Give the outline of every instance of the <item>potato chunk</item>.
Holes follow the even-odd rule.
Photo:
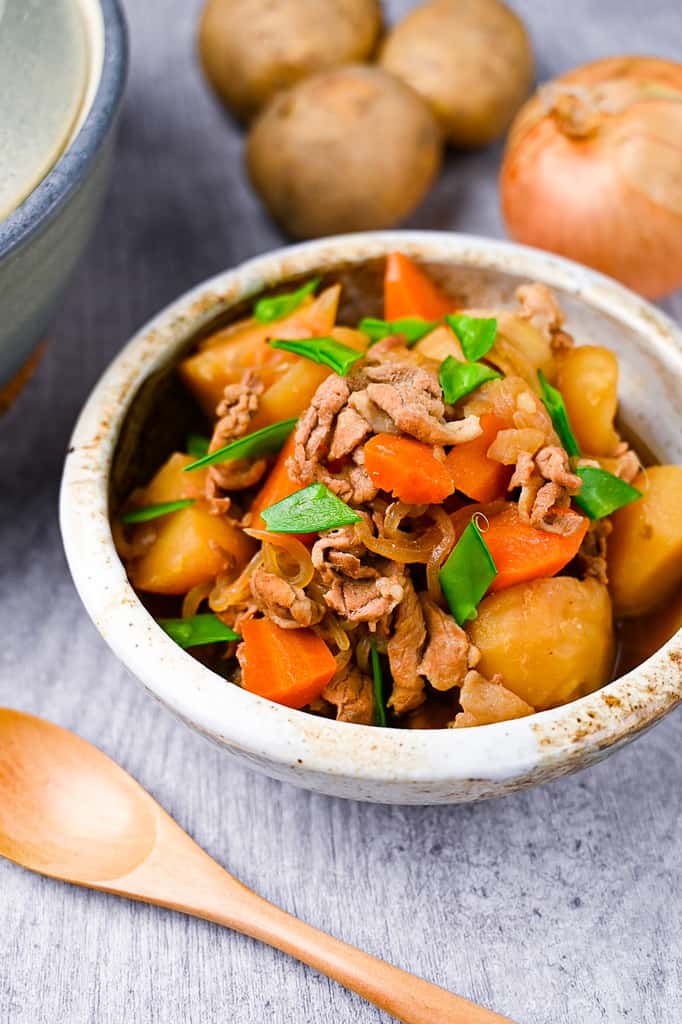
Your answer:
[[[210,514],[205,507],[198,504],[134,527],[133,542],[142,535],[155,536],[143,555],[130,563],[128,567],[132,583],[139,590],[163,594],[184,594],[194,586],[212,579],[231,562],[237,571],[244,566],[253,552],[255,543],[226,518]],[[190,455],[176,452],[172,454],[146,487],[137,492],[134,503],[138,506],[162,503],[190,497],[199,499],[203,496],[206,470],[184,473],[183,468],[194,460]]]
[[[671,596],[682,579],[682,466],[665,465],[652,467],[640,473],[633,482],[643,495],[641,499],[617,511],[613,517],[613,531],[608,540],[607,564],[614,610],[617,617],[631,617],[644,615],[666,602]]]
[[[237,571],[244,567],[255,548],[254,542],[239,528],[225,518],[214,515],[198,505],[170,514],[155,521],[156,537],[144,555],[129,565],[130,579],[136,589],[161,594],[182,595],[197,585],[210,580],[229,566]]]
[[[569,577],[554,577],[520,584],[486,597],[479,607],[478,618],[467,626],[471,639],[481,652],[481,660],[477,668],[487,678],[500,674],[505,687],[530,705],[540,710],[560,705],[591,692],[608,681],[613,661],[614,645],[611,604],[607,588],[593,579],[579,580]]]
[[[294,355],[290,359],[290,364],[265,391],[261,399],[258,412],[252,424],[253,431],[281,420],[298,417],[309,405],[319,385],[332,371],[325,365],[319,365],[307,359]],[[369,339],[361,332],[342,327],[335,327],[325,333],[347,346],[362,351],[366,349]]]
[[[613,423],[617,407],[618,363],[615,354],[606,348],[594,346],[579,346],[567,352],[562,359],[558,376],[558,387],[563,396],[573,430],[581,450],[592,455],[601,456],[611,455],[619,441],[619,436],[614,428]]]
[[[313,300],[307,299],[287,317],[265,324],[249,318],[216,333],[200,344],[199,351],[179,363],[179,374],[184,383],[196,398],[209,418],[213,418],[226,386],[239,380],[246,369],[252,368],[258,371],[266,388],[264,400],[270,411],[270,419],[260,415],[258,427],[302,412],[323,376],[328,371],[299,356],[272,348],[267,342],[272,338],[295,339],[329,335],[334,327],[341,286],[333,284]],[[301,404],[294,412],[289,411],[292,404],[280,415],[277,398],[265,401],[269,388],[276,385],[293,368]],[[305,378],[308,382],[307,389],[301,386]]]
[[[207,470],[201,469],[188,473],[184,472],[184,467],[196,461],[194,457],[185,453],[175,452],[168,459],[151,480],[147,486],[138,491],[135,497],[135,504],[139,506],[165,503],[186,498],[199,498],[204,496]]]

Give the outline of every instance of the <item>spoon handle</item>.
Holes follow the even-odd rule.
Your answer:
[[[245,887],[240,886],[240,896],[235,902],[233,890],[229,916],[213,915],[211,919],[287,953],[354,992],[406,1024],[511,1024],[509,1019],[475,1004],[423,979],[393,966],[307,924],[278,908]]]

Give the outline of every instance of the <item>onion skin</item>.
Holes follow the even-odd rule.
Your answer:
[[[503,217],[513,239],[567,256],[614,277],[650,299],[660,298],[682,285],[682,65],[668,61],[634,56],[600,60],[575,69],[536,93],[523,107],[512,125],[500,175],[500,194]]]

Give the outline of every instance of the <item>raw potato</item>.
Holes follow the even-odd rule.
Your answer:
[[[441,138],[436,120],[426,105],[410,88],[378,68],[351,66],[319,74],[276,96],[255,122],[247,140],[247,165],[253,183],[276,221],[292,236],[303,238],[361,230],[390,227],[406,217],[423,198],[437,172],[441,158]]]
[[[503,133],[527,95],[533,79],[533,57],[529,39],[521,20],[499,0],[432,0],[412,11],[390,32],[382,48],[380,59],[382,66],[406,82],[427,100],[443,125],[448,141],[457,146],[472,147],[489,143]]]
[[[262,108],[279,89],[286,88],[313,73],[332,67],[366,59],[373,50],[381,28],[381,12],[378,0],[207,0],[199,28],[199,51],[206,75],[218,95],[237,117],[247,121]]]
[[[555,577],[519,584],[486,597],[479,606],[478,618],[467,626],[472,642],[481,650],[481,660],[476,669],[489,678],[500,673],[504,686],[538,710],[560,705],[591,692],[608,681],[613,663],[614,645],[611,604],[607,588],[592,578],[581,581],[571,577]]]
[[[670,599],[682,578],[682,466],[653,466],[638,475],[632,484],[644,494],[641,499],[617,511],[613,517],[613,531],[609,537],[607,557],[609,583],[616,616],[628,618],[645,615]]]
[[[563,396],[570,422],[581,450],[591,455],[602,456],[612,455],[620,439],[613,425],[618,399],[618,363],[615,354],[608,349],[596,346],[580,346],[566,352],[560,363],[557,385]]]

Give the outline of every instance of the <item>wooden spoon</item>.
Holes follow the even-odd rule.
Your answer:
[[[28,869],[64,881],[158,905],[209,920],[234,929],[288,953],[354,991],[407,1024],[510,1024],[507,1019],[352,947],[296,919],[255,894],[214,862],[128,774],[92,745],[56,725],[18,711],[0,708],[0,854]]]

